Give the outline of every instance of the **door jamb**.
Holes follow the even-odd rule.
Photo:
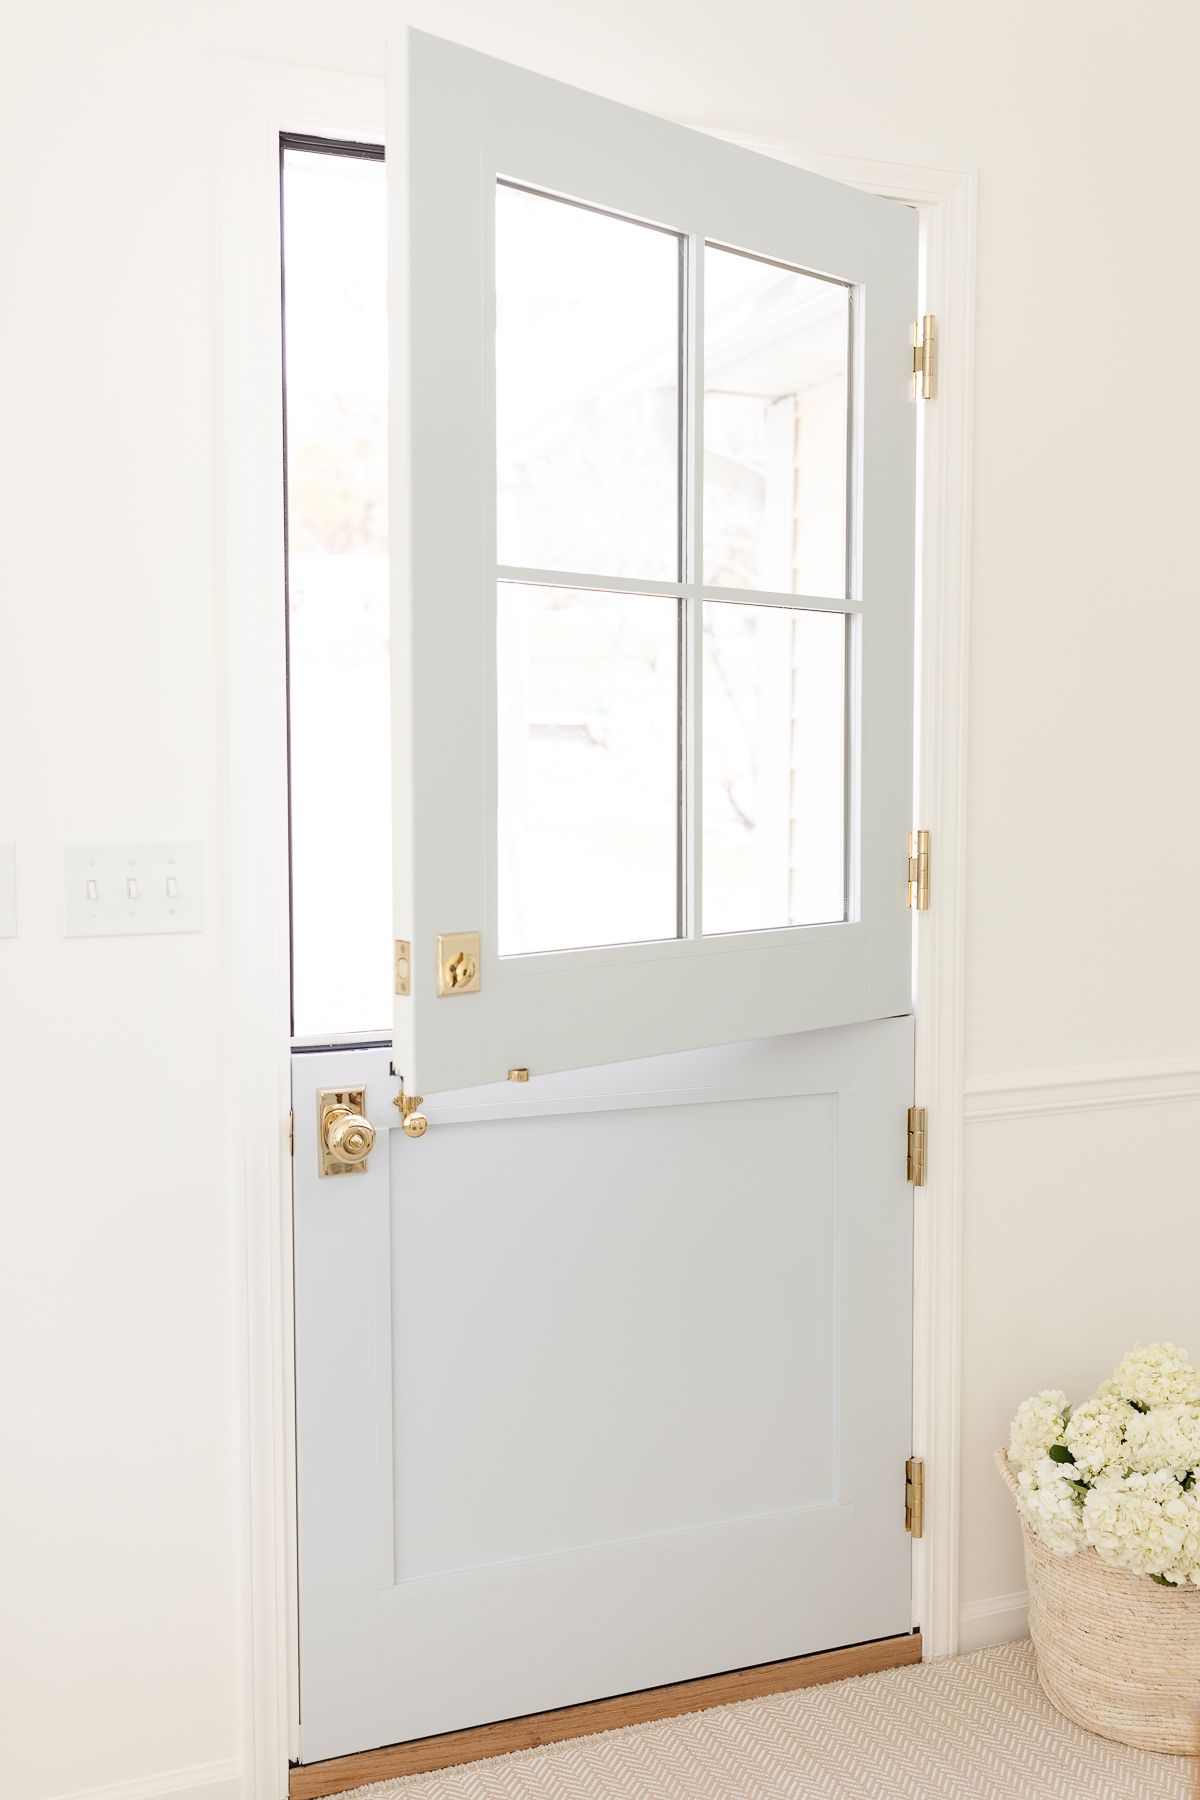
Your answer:
[[[286,1800],[289,1760],[297,1753],[299,1724],[290,1143],[290,994],[283,534],[281,279],[279,244],[279,137],[284,130],[340,140],[384,141],[384,92],[381,80],[241,58],[225,58],[216,65],[217,292],[221,400],[219,496],[223,568],[224,804],[224,912],[228,943],[226,987],[229,1179],[241,1249],[240,1317],[243,1754],[246,1800]]]
[[[216,68],[217,310],[220,355],[224,680],[224,906],[228,943],[226,982],[229,1180],[240,1241],[240,1384],[245,1777],[248,1800],[282,1800],[298,1739],[293,1331],[291,1266],[287,784],[284,644],[278,140],[282,131],[373,143],[384,140],[384,89],[379,79],[229,57]],[[916,922],[916,1098],[928,1107],[928,1185],[915,1193],[913,1450],[927,1466],[926,1536],[914,1545],[914,1617],[929,1657],[950,1654],[958,1645],[960,1315],[967,665],[973,379],[976,183],[973,173],[871,161],[772,140],[735,136],[734,141],[918,208],[922,220],[922,308],[939,318],[939,391],[921,416],[918,716],[914,822],[931,829],[935,864],[932,908]]]
[[[967,727],[974,378],[977,180],[974,172],[866,159],[787,141],[720,132],[731,141],[916,208],[920,216],[920,312],[936,315],[938,336],[937,395],[921,407],[918,471],[919,508],[914,823],[932,832],[933,891],[929,912],[916,915],[915,1007],[915,1101],[927,1108],[927,1184],[914,1192],[914,1299],[913,1454],[925,1460],[925,1535],[914,1543],[913,1616],[929,1659],[955,1653],[959,1642],[959,1572],[961,1389],[961,1253],[964,1095],[965,898]]]

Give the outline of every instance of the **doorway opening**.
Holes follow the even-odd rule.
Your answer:
[[[226,405],[227,618],[231,785],[229,885],[231,1015],[234,1028],[232,1148],[239,1168],[247,1247],[250,1516],[253,1763],[265,1783],[300,1752],[295,1660],[294,1507],[291,1441],[291,1269],[287,1068],[279,1053],[291,1036],[291,986],[286,954],[288,910],[283,648],[278,598],[283,580],[278,370],[279,354],[278,157],[264,158],[264,133],[351,144],[382,140],[382,84],[314,71],[240,63],[226,69],[221,126],[223,232],[235,249],[224,261]],[[921,820],[934,826],[939,900],[922,924],[921,1010],[932,1029],[917,1051],[922,1095],[930,1100],[930,1182],[917,1223],[917,1359],[914,1448],[926,1454],[931,1490],[926,1540],[916,1549],[914,1615],[923,1626],[928,1654],[952,1649],[956,1632],[956,1359],[959,1103],[961,1092],[961,754],[965,716],[965,568],[968,524],[973,183],[961,172],[885,167],[754,145],[921,208],[924,224],[923,307],[938,313],[943,355],[938,405],[926,417],[924,449],[921,687],[929,698],[921,716]],[[278,1105],[279,1141],[264,1143],[257,1119],[238,1125],[247,1091]]]

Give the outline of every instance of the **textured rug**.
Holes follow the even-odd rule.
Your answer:
[[[1067,1722],[1049,1705],[1036,1682],[1031,1645],[1024,1641],[949,1659],[746,1702],[358,1789],[354,1795],[379,1800],[810,1800],[883,1800],[948,1796],[958,1800],[1073,1800],[1089,1795],[1111,1800],[1194,1800],[1197,1766],[1191,1759],[1160,1756],[1110,1743]]]

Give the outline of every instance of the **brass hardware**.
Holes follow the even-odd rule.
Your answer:
[[[913,328],[914,341],[912,367],[913,373],[913,398],[928,400],[936,396],[937,364],[937,344],[936,323],[934,315],[926,314]]]
[[[923,1459],[908,1458],[905,1465],[905,1528],[916,1540],[923,1536],[925,1504],[925,1475]]]
[[[394,972],[394,991],[397,996],[411,996],[411,943],[407,940],[395,940]]]
[[[480,991],[480,938],[478,933],[458,933],[437,936],[437,996],[444,997]]]
[[[402,1085],[400,1091],[394,1098],[393,1104],[402,1114],[402,1129],[407,1138],[416,1139],[424,1135],[428,1128],[428,1121],[425,1115],[418,1110],[422,1103],[422,1096],[416,1095],[412,1096],[406,1095]]]
[[[912,910],[928,910],[930,899],[930,834],[927,829],[909,833],[908,844],[908,907]]]
[[[507,1078],[509,1082],[520,1083],[528,1083],[530,1076],[529,1069],[524,1067],[517,1067],[508,1069]]]
[[[326,1176],[364,1172],[367,1158],[375,1142],[375,1130],[365,1115],[365,1091],[361,1089],[318,1089],[317,1094],[319,1175]]]
[[[925,1108],[913,1106],[908,1109],[907,1120],[907,1179],[913,1186],[924,1186],[926,1179],[926,1154],[927,1114]]]

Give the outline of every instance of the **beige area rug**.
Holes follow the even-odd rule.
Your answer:
[[[810,1800],[887,1800],[891,1797],[951,1796],[955,1800],[1074,1800],[1083,1795],[1127,1800],[1194,1800],[1200,1768],[1190,1759],[1155,1755],[1108,1742],[1068,1722],[1049,1705],[1037,1682],[1028,1640],[962,1656],[710,1710],[355,1790],[373,1800]]]

